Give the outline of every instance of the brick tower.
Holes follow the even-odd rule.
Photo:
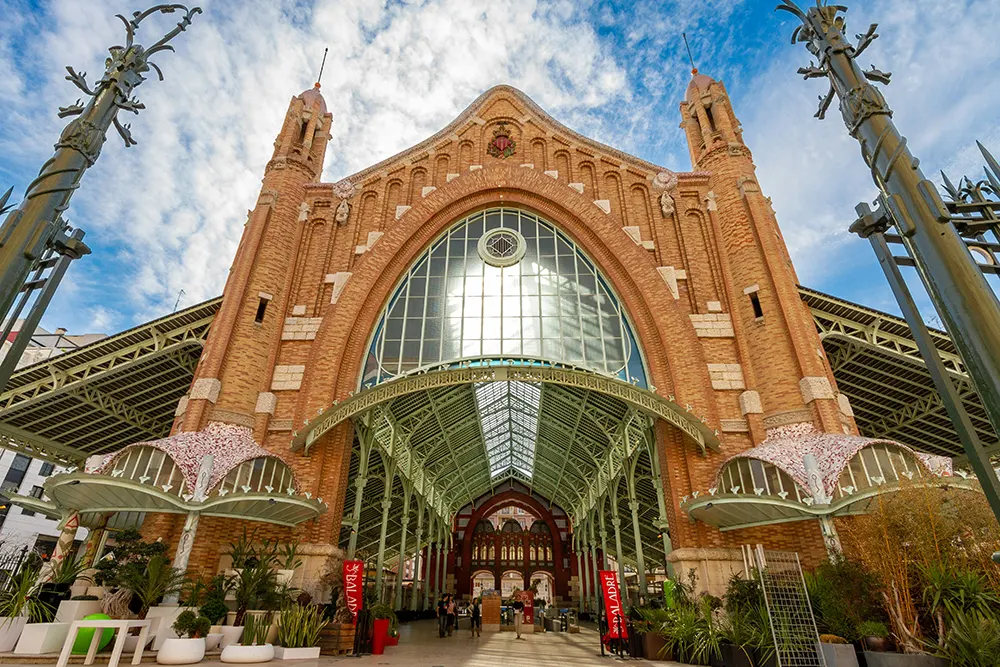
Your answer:
[[[760,191],[750,150],[743,141],[742,128],[734,113],[724,84],[695,70],[680,109],[694,171],[710,172],[709,215],[717,220],[721,234],[719,252],[728,274],[730,306],[747,390],[740,395],[740,409],[748,421],[755,444],[763,441],[767,429],[794,423],[812,422],[818,430],[831,433],[856,432],[845,398],[838,398],[833,378],[811,316],[798,295],[797,277],[770,203]]]
[[[270,391],[289,293],[295,251],[299,245],[304,221],[307,216],[306,185],[317,182],[321,173],[332,120],[318,84],[291,99],[281,130],[274,143],[274,153],[267,165],[256,207],[250,212],[224,291],[224,299],[205,350],[201,357],[188,401],[175,423],[175,429],[198,430],[209,421],[221,421],[253,427],[256,441],[263,442],[268,420],[274,411],[275,397]]]

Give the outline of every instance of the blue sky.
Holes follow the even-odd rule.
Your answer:
[[[882,310],[897,310],[868,245],[846,232],[856,202],[875,196],[867,171],[835,108],[824,123],[812,118],[823,82],[802,80],[794,71],[809,60],[804,47],[789,44],[794,18],[773,12],[775,1],[695,0],[619,2],[431,0],[387,3],[376,0],[205,0],[192,28],[174,42],[179,52],[158,58],[167,80],[150,80],[136,91],[148,109],[130,120],[138,146],[125,150],[114,132],[74,200],[67,217],[85,230],[94,254],[74,264],[43,323],[47,328],[115,332],[170,311],[183,288],[182,307],[219,294],[290,97],[311,85],[324,47],[331,47],[323,89],[335,118],[323,180],[334,181],[413,144],[442,127],[486,89],[500,83],[515,84],[565,125],[674,171],[691,169],[677,111],[690,71],[680,34],[687,31],[699,69],[725,82],[756,162],[764,194],[771,197],[802,283]],[[1000,88],[992,85],[1000,54],[986,27],[1000,24],[1000,4],[993,0],[868,0],[849,3],[849,35],[864,31],[870,22],[879,22],[881,37],[862,60],[895,74],[886,92],[897,122],[931,179],[943,168],[953,175],[981,173],[975,138],[1000,151]],[[66,64],[99,78],[107,47],[122,40],[122,28],[113,15],[147,7],[136,0],[0,0],[0,189],[13,185],[18,199],[49,153],[63,123],[54,113],[80,96],[64,78]],[[138,41],[148,38],[167,23],[144,25]]]

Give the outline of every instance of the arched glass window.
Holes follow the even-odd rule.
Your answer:
[[[478,560],[479,554],[479,546],[480,545],[476,544],[473,546],[472,555],[472,559],[474,560]]]
[[[496,557],[495,546],[491,544],[490,546],[489,544],[489,551],[488,560],[493,561]]]
[[[529,558],[532,562],[537,560],[537,553],[535,545],[531,544],[529,548]]]
[[[507,560],[507,555],[508,553],[507,546],[508,545],[504,544],[501,547],[501,560]]]
[[[551,562],[553,558],[552,555],[552,551],[551,547],[547,546],[545,548],[546,556],[546,560],[550,562]]]
[[[524,550],[523,545],[518,544],[517,549],[517,560],[519,561],[523,561],[524,559]]]
[[[461,220],[429,246],[414,263],[392,295],[379,320],[370,345],[361,383],[365,388],[423,368],[467,361],[482,363],[566,364],[581,367],[647,387],[646,374],[633,330],[608,281],[572,239],[538,216],[518,209],[497,208],[479,212]]]

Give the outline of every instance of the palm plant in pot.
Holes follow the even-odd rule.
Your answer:
[[[271,622],[270,614],[258,615],[249,614],[244,617],[242,644],[230,644],[223,649],[220,659],[226,663],[251,663],[268,662],[274,658],[274,646],[266,641]]]
[[[52,612],[49,605],[37,597],[38,587],[39,567],[26,564],[13,574],[2,573],[3,580],[0,590],[0,652],[9,652],[14,648],[29,618],[40,618]]]
[[[172,627],[178,638],[166,638],[157,653],[157,664],[176,665],[193,664],[201,661],[204,657],[206,649],[206,643],[205,639],[211,624],[210,620],[187,609],[179,614]]]
[[[280,614],[278,624],[278,640],[280,646],[275,647],[275,658],[280,659],[313,659],[318,658],[320,654],[319,639],[320,633],[328,622],[324,617],[324,613],[322,607],[311,605],[292,605],[285,608]]]
[[[131,594],[133,607],[137,609],[137,617],[144,620],[151,607],[161,601],[163,597],[180,591],[186,582],[186,576],[173,568],[164,556],[156,555],[149,559],[144,568],[132,567],[126,568],[118,575],[121,589]],[[137,638],[134,634],[126,640],[126,650],[134,650]],[[153,639],[152,633],[147,638],[147,642]]]
[[[32,622],[53,622],[57,609],[61,602],[69,600],[71,595],[71,588],[75,582],[80,581],[87,583],[92,582],[92,578],[84,574],[88,568],[83,562],[70,558],[63,558],[49,564],[48,570],[43,576],[44,581],[40,584],[37,597],[45,603],[45,613],[39,618],[32,617]]]

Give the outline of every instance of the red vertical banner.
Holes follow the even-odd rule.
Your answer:
[[[534,595],[531,590],[526,590],[524,591],[520,591],[518,595],[524,605],[523,616],[523,621],[525,624],[532,625],[534,624],[534,604],[533,606]]]
[[[623,612],[617,575],[615,571],[600,570],[599,574],[608,624],[608,637],[612,639],[627,639],[626,619]]]
[[[363,589],[364,563],[359,560],[345,560],[343,564],[343,580],[344,590],[347,606],[352,615],[354,624],[356,625],[359,611],[361,610],[363,603]]]

